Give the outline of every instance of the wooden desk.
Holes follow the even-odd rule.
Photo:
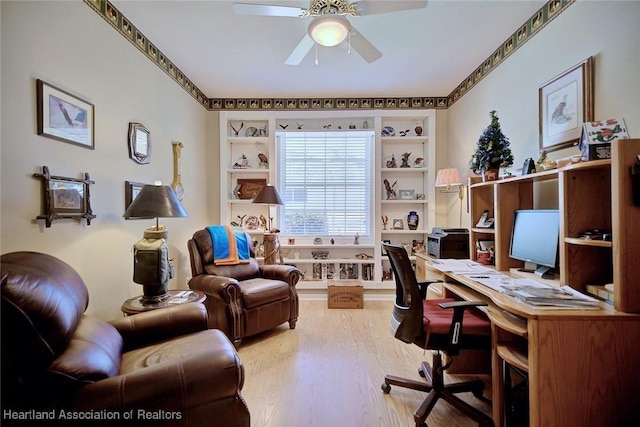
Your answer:
[[[622,313],[603,302],[599,310],[545,310],[535,309],[463,276],[450,273],[439,273],[444,280],[444,296],[467,300],[481,300],[487,302],[486,312],[492,324],[492,385],[493,417],[496,427],[504,426],[504,400],[502,360],[528,373],[529,387],[530,426],[613,426],[632,425],[637,421],[640,398],[637,387],[640,370],[640,315]],[[429,257],[419,256],[425,268],[429,270]],[[512,271],[505,274],[517,274]]]

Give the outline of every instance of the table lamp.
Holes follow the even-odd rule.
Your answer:
[[[173,277],[173,267],[170,263],[166,241],[168,234],[167,228],[159,224],[159,218],[186,217],[186,212],[173,188],[157,183],[153,185],[145,185],[134,200],[125,211],[124,218],[150,218],[155,217],[156,221],[155,227],[147,228],[144,232],[144,238],[134,245],[134,282],[143,285],[143,302],[157,302],[167,297],[168,283],[169,279]]]
[[[279,243],[277,240],[277,234],[279,230],[275,230],[272,228],[271,217],[271,205],[282,205],[284,204],[275,186],[269,185],[268,184],[261,187],[261,188],[252,200],[252,203],[261,204],[268,204],[268,227],[264,234],[263,238],[265,253],[264,264],[275,264],[275,256]]]
[[[447,189],[439,191],[442,193],[457,193],[460,200],[460,213],[459,222],[461,227],[462,215],[462,202],[464,195],[464,185],[462,182],[462,180],[457,168],[446,168],[438,171],[435,182],[435,187],[443,187]],[[452,190],[452,186],[458,186],[458,190]]]

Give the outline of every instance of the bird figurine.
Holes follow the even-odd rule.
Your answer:
[[[410,167],[409,162],[409,157],[411,154],[411,152],[406,152],[402,154],[402,162],[400,167],[403,168],[408,168]]]
[[[239,136],[239,133],[242,128],[243,128],[244,124],[245,123],[241,122],[240,127],[237,129],[234,127],[232,123],[230,123],[230,126],[234,132],[234,136]]]
[[[387,160],[386,165],[387,168],[396,168],[397,166],[395,155],[392,153],[391,157],[390,155],[390,160]]]
[[[383,180],[386,189],[387,195],[387,200],[396,200],[397,196],[395,191],[395,187],[397,183],[397,181],[396,181],[391,185],[389,181],[386,179]]]
[[[422,165],[422,161],[425,159],[421,157],[417,157],[414,161],[414,167],[421,167]]]

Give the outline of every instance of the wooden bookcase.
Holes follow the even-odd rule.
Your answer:
[[[591,161],[568,165],[559,169],[488,182],[469,183],[470,216],[472,224],[470,235],[470,257],[476,259],[475,242],[480,239],[495,240],[495,268],[500,271],[523,267],[523,262],[509,258],[510,239],[515,209],[535,209],[535,186],[544,181],[556,181],[558,188],[558,207],[560,215],[559,282],[585,293],[587,285],[602,285],[614,282],[616,310],[627,312],[640,313],[640,263],[636,260],[640,250],[640,207],[633,206],[630,171],[640,152],[640,139],[614,141],[611,159]],[[593,229],[612,231],[613,241],[587,240],[578,237],[581,232]],[[486,209],[495,220],[494,229],[476,228],[475,224]]]

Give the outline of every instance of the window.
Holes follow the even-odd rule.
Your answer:
[[[290,235],[334,236],[352,236],[357,233],[365,238],[370,237],[372,233],[372,176],[374,136],[373,131],[345,131],[341,132],[277,132],[276,137],[278,156],[278,186],[285,202],[281,224],[283,233]]]

